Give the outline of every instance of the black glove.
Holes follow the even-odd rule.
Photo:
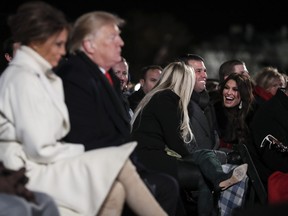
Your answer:
[[[227,162],[228,164],[232,164],[239,165],[243,163],[243,162],[239,153],[240,152],[234,151],[227,153]]]
[[[28,178],[25,174],[26,171],[24,167],[16,171],[5,168],[2,162],[0,162],[0,192],[10,194],[17,195],[24,198],[28,201],[32,202],[36,202],[35,201],[34,193],[26,188],[25,186],[28,182]]]

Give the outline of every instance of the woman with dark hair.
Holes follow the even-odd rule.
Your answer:
[[[219,129],[220,147],[222,150],[231,151],[233,150],[233,146],[238,143],[247,143],[249,140],[249,130],[247,120],[252,110],[252,104],[254,99],[253,94],[253,86],[251,80],[246,76],[242,74],[232,73],[221,83],[219,89],[221,96],[221,101],[214,104],[218,125]]]
[[[63,13],[45,2],[38,1],[25,3],[18,8],[17,12],[9,17],[9,24],[13,38],[21,44],[10,64],[0,77],[0,158],[7,168],[15,170],[23,167],[27,168],[26,174],[29,179],[27,188],[45,192],[53,197],[62,215],[78,215],[85,216],[106,215],[121,216],[124,202],[138,215],[148,216],[153,215],[167,215],[154,198],[139,176],[129,157],[136,145],[134,141],[118,147],[102,148],[84,152],[84,144],[68,143],[62,141],[70,129],[70,124],[67,107],[64,101],[64,96],[62,82],[53,70],[58,64],[60,60],[66,53],[65,47],[68,36],[69,25]]]

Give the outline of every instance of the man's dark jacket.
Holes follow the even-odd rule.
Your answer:
[[[69,113],[71,125],[71,129],[69,133],[65,138],[65,141],[70,142],[76,142],[83,143],[86,150],[110,146],[117,146],[129,141],[130,133],[130,125],[128,113],[124,109],[119,81],[112,71],[109,72],[114,84],[112,89],[108,80],[98,66],[94,63],[82,52],[79,52],[75,55],[69,56],[68,60],[61,64],[55,72],[62,78],[63,82],[65,97],[65,101],[67,105]]]

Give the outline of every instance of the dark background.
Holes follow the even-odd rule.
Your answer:
[[[196,53],[205,58],[209,77],[217,78],[217,69],[223,61],[232,58],[239,58],[245,61],[251,74],[255,74],[261,67],[269,65],[277,67],[282,72],[286,72],[288,65],[288,52],[287,31],[288,19],[286,3],[254,1],[202,1],[185,1],[181,0],[175,1],[145,1],[77,0],[53,1],[45,0],[60,9],[65,13],[68,19],[72,22],[83,13],[95,10],[105,10],[116,14],[125,19],[127,23],[122,30],[122,34],[125,44],[123,51],[123,55],[129,63],[133,82],[138,80],[138,73],[141,67],[150,64],[158,64],[164,67],[168,63],[184,53]],[[4,1],[0,2],[1,28],[0,40],[2,41],[9,36],[9,30],[6,24],[7,15],[16,11],[17,7],[25,1],[17,0]]]

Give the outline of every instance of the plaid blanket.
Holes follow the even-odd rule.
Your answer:
[[[234,185],[221,193],[220,198],[218,202],[218,206],[220,209],[221,216],[231,216],[233,208],[241,207],[244,201],[245,195],[245,191],[247,190],[248,180],[247,174],[244,179],[240,182]],[[224,172],[227,173],[231,170],[237,166],[235,165],[227,164],[223,164],[222,167]]]

